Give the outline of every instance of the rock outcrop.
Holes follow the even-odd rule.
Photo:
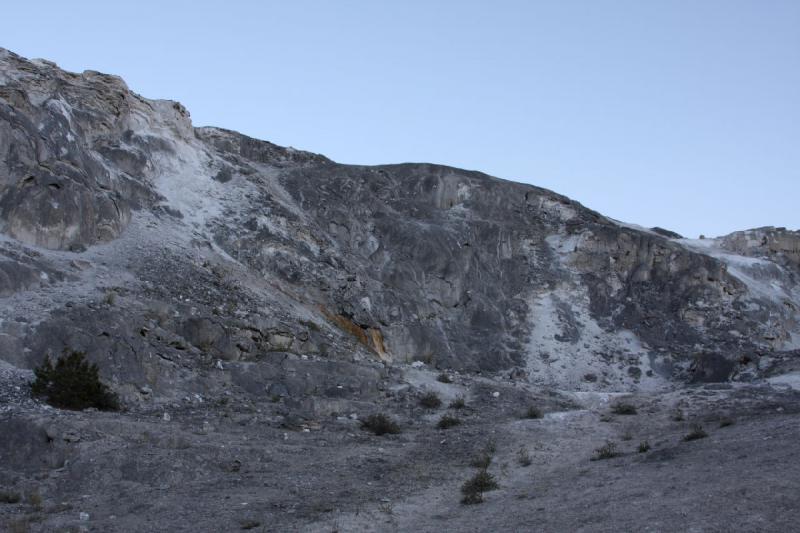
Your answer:
[[[178,394],[217,386],[199,370],[222,364],[263,364],[271,368],[264,391],[287,379],[284,358],[308,358],[387,365],[418,360],[437,367],[473,372],[514,371],[528,380],[589,389],[655,388],[675,379],[753,379],[759,376],[760,361],[800,347],[797,232],[769,228],[738,233],[716,240],[690,241],[661,228],[650,230],[618,223],[551,191],[454,168],[427,164],[368,166],[339,165],[320,155],[282,147],[219,128],[192,128],[188,112],[177,102],[145,99],[129,90],[120,78],[93,72],[69,73],[48,62],[0,51],[0,232],[3,359],[26,369],[67,346],[87,351],[120,391],[135,399],[144,385],[159,394]]]

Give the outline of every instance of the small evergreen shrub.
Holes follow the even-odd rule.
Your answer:
[[[476,474],[462,485],[461,491],[463,495],[462,504],[476,504],[483,502],[483,493],[489,491],[497,489],[498,485],[493,475],[485,469],[480,469]]]
[[[615,443],[609,441],[599,448],[596,449],[593,457],[592,458],[593,461],[610,459],[615,457],[619,455],[616,449]]]
[[[449,405],[450,408],[455,409],[462,409],[466,407],[465,400],[463,397],[458,397],[452,401]]]
[[[461,502],[463,504],[468,505],[479,504],[484,501],[483,497],[483,493],[477,491],[473,492],[464,493],[462,492],[463,496]]]
[[[638,452],[640,453],[644,453],[648,452],[651,448],[650,443],[646,440],[640,443],[638,447]]]
[[[453,382],[452,378],[448,374],[443,372],[444,373],[440,373],[437,377],[437,381],[438,381],[442,383],[449,384]]]
[[[396,434],[400,433],[400,428],[398,424],[385,414],[380,413],[368,416],[361,424],[362,429],[370,431],[374,434],[379,436],[387,434]]]
[[[706,438],[708,435],[700,424],[693,424],[691,429],[689,433],[684,437],[683,441],[691,441]]]
[[[426,408],[434,409],[440,407],[442,404],[442,402],[438,395],[434,392],[428,392],[420,398],[420,405]]]
[[[528,467],[532,464],[532,460],[528,451],[525,447],[521,447],[517,454],[517,459],[520,465],[524,467]]]
[[[524,414],[523,418],[530,419],[542,419],[544,415],[540,408],[534,406],[530,406]]]
[[[450,415],[444,414],[440,419],[437,424],[437,429],[448,429],[452,427],[457,426],[461,424],[461,420],[458,418]]]
[[[118,397],[104,384],[99,380],[97,364],[91,364],[87,361],[83,352],[68,350],[53,364],[49,357],[38,367],[34,371],[36,378],[31,385],[31,391],[34,396],[42,398],[49,404],[58,408],[76,410],[81,410],[89,408],[110,411],[119,409]]]
[[[19,493],[15,492],[0,491],[0,503],[9,504],[15,504],[21,502],[21,496]]]
[[[636,407],[632,404],[623,402],[619,402],[612,407],[612,413],[619,415],[636,415],[637,411]]]

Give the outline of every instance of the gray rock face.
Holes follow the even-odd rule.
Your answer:
[[[24,531],[228,531],[268,527],[278,531],[577,530],[627,531],[688,529],[790,531],[797,523],[797,467],[793,451],[800,425],[800,293],[797,232],[765,227],[714,239],[690,240],[658,227],[650,230],[611,220],[551,191],[438,165],[350,166],[218,128],[194,128],[180,103],[142,99],[112,75],[67,73],[47,61],[29,61],[0,48],[0,435],[0,528]],[[122,401],[123,412],[72,412],[54,409],[30,395],[31,368],[66,349],[84,351]],[[477,509],[461,504],[460,486],[476,472],[471,463],[493,453],[489,468],[500,484]],[[361,429],[361,421],[380,412],[400,424],[401,434],[377,437]],[[611,406],[620,391],[640,415],[616,416]],[[620,457],[589,461],[606,439],[616,442]],[[735,495],[746,495],[738,513],[708,513]],[[709,439],[684,441],[694,423],[703,423]],[[443,401],[440,408],[424,408],[419,399],[433,392]],[[443,415],[457,416],[460,423],[442,430]],[[532,406],[545,415],[532,420],[525,412]],[[536,466],[534,481],[519,459]]]
[[[800,231],[791,231],[784,228],[767,227],[735,232],[720,239],[720,247],[736,254],[769,259],[773,261],[796,269],[800,268]]]
[[[649,388],[671,379],[721,379],[757,376],[760,357],[799,347],[796,231],[755,230],[715,240],[689,241],[662,229],[647,230],[615,222],[551,191],[453,168],[421,163],[370,167],[337,164],[322,156],[278,146],[218,128],[192,128],[187,111],[177,102],[147,100],[130,91],[120,78],[93,72],[69,73],[46,61],[29,61],[3,50],[0,57],[0,223],[3,234],[0,290],[7,303],[4,321],[23,315],[22,322],[4,326],[12,364],[28,367],[69,344],[84,350],[134,398],[143,385],[159,392],[154,361],[175,366],[173,387],[190,389],[200,383],[190,370],[217,360],[232,362],[262,361],[274,354],[397,363],[419,360],[437,367],[485,373],[515,368],[530,381],[588,388]],[[781,294],[762,289],[777,279]]]

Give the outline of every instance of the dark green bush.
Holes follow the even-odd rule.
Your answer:
[[[449,415],[443,415],[437,424],[437,428],[442,429],[448,429],[452,427],[457,426],[461,424],[461,420],[459,418]]]
[[[433,409],[441,406],[442,402],[438,395],[434,392],[428,392],[420,398],[420,404],[424,407]]]
[[[524,467],[528,467],[532,464],[532,460],[528,451],[525,447],[521,447],[517,454],[517,459],[520,465]]]
[[[627,403],[623,402],[619,402],[612,407],[612,413],[619,415],[637,415],[637,409],[634,405]]]
[[[489,491],[497,489],[498,485],[493,475],[489,473],[486,469],[481,469],[471,478],[462,485],[461,491],[463,495],[462,503],[467,504],[474,504],[483,502],[483,493]]]
[[[638,447],[638,452],[641,453],[645,453],[651,449],[651,447],[648,441],[646,440],[640,443]]]
[[[81,410],[89,408],[96,408],[102,410],[119,410],[119,403],[117,397],[108,387],[99,380],[97,364],[91,364],[87,361],[83,352],[68,350],[53,364],[49,357],[38,367],[34,371],[36,378],[31,385],[31,391],[33,395],[42,398],[49,404],[55,407],[64,409]]]
[[[467,493],[464,493],[462,498],[461,503],[466,505],[479,504],[484,501],[482,492],[471,492]]]
[[[11,504],[15,504],[21,502],[21,497],[19,493],[15,492],[0,491],[0,503]]]
[[[684,437],[684,441],[691,441],[706,438],[708,435],[700,424],[693,424],[691,429],[689,433]]]
[[[392,434],[396,434],[400,433],[400,426],[385,414],[380,413],[368,416],[365,420],[362,421],[361,427],[366,430],[370,431],[376,435]]]
[[[452,378],[447,373],[443,372],[444,373],[440,373],[437,377],[437,381],[438,381],[442,383],[449,384],[453,382]]]
[[[530,406],[526,411],[523,416],[523,418],[530,419],[539,419],[543,418],[544,414],[543,414],[542,410],[534,406]]]
[[[463,397],[458,397],[452,401],[449,405],[450,408],[455,409],[462,409],[466,407],[465,400]]]
[[[592,458],[593,461],[609,459],[616,457],[619,455],[616,449],[616,444],[609,441],[599,448],[596,449],[593,457]]]

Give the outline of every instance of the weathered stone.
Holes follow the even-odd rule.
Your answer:
[[[31,62],[5,51],[0,56],[0,176],[0,231],[17,240],[0,248],[0,295],[9,298],[59,282],[69,300],[48,302],[51,292],[36,300],[36,316],[18,312],[2,325],[8,360],[29,368],[67,346],[86,350],[107,377],[134,396],[145,382],[158,398],[171,378],[183,376],[169,386],[180,389],[197,378],[177,370],[184,365],[212,367],[215,361],[258,362],[295,353],[341,361],[372,359],[388,365],[419,360],[433,367],[478,372],[514,371],[514,379],[582,387],[639,387],[670,379],[718,379],[724,372],[693,363],[695,353],[715,353],[732,363],[728,377],[745,376],[737,361],[746,353],[789,350],[800,334],[800,305],[795,294],[796,275],[783,268],[796,264],[797,232],[765,227],[696,245],[664,229],[646,230],[619,224],[551,191],[440,165],[408,164],[371,167],[335,164],[323,156],[281,147],[218,128],[193,128],[187,110],[175,102],[147,100],[131,92],[120,78],[92,72],[72,75],[47,62]],[[32,249],[31,244],[47,248],[83,250],[79,260]],[[111,309],[94,292],[111,288],[120,298]],[[309,385],[285,370],[288,390],[306,390]],[[731,252],[760,259],[744,265],[725,262]],[[784,296],[766,294],[762,288],[778,284]],[[609,379],[587,381],[589,374]],[[105,252],[93,244],[108,242]]]

